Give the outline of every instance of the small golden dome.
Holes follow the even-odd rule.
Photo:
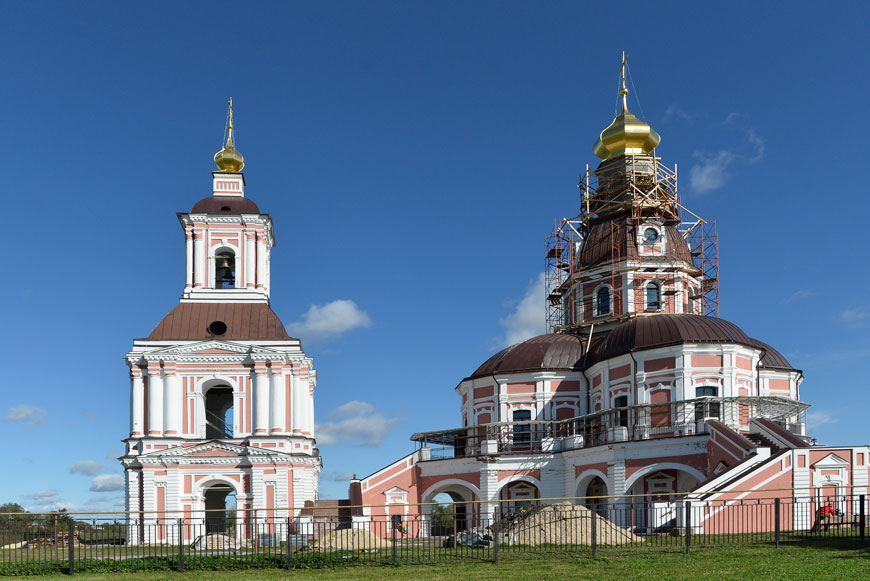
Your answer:
[[[623,63],[621,69],[622,87],[619,93],[622,98],[622,111],[607,128],[602,131],[593,149],[595,155],[605,161],[623,155],[629,155],[650,154],[661,141],[660,135],[647,124],[639,119],[628,110],[627,101],[628,90],[625,85],[625,65],[627,57],[623,54]]]
[[[233,118],[232,97],[229,101],[229,115],[227,127],[227,141],[225,146],[218,152],[214,155],[214,160],[220,172],[235,173],[241,172],[244,167],[244,156],[234,148],[233,137],[234,128],[233,127]]]

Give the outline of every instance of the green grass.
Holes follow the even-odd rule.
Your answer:
[[[463,561],[415,565],[401,565],[353,564],[287,571],[277,568],[225,571],[192,571],[181,573],[170,571],[89,574],[79,572],[74,578],[102,581],[148,580],[214,581],[217,575],[221,581],[287,579],[407,580],[454,581],[469,579],[514,579],[536,581],[551,579],[639,579],[650,580],[761,579],[765,581],[805,579],[865,579],[870,577],[870,550],[858,546],[857,539],[833,538],[803,543],[790,543],[778,549],[771,545],[734,545],[694,547],[688,556],[672,547],[621,549],[602,549],[597,559],[568,554],[554,553],[549,555],[508,553],[501,555],[500,563]]]

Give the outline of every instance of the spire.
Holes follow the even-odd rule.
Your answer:
[[[624,51],[620,71],[621,88],[619,94],[622,99],[622,110],[608,127],[601,132],[600,136],[593,149],[595,155],[606,161],[622,155],[640,155],[649,154],[661,141],[659,134],[629,111],[627,103],[628,90],[626,86],[625,70],[627,63],[627,56]]]
[[[228,103],[229,109],[228,113],[227,134],[227,140],[225,146],[218,152],[214,155],[214,160],[220,172],[235,173],[240,173],[244,167],[244,158],[241,153],[236,150],[234,146],[234,140],[233,109],[232,98],[230,98]]]

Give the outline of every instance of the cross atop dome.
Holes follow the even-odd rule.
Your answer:
[[[649,155],[661,141],[660,135],[651,128],[649,124],[642,121],[629,111],[627,103],[628,90],[626,86],[625,71],[627,60],[627,56],[624,51],[620,69],[621,87],[619,94],[622,98],[622,111],[607,128],[603,130],[593,148],[593,153],[604,161],[625,155]]]
[[[233,136],[234,132],[233,117],[233,105],[232,98],[230,98],[228,104],[227,140],[225,146],[218,152],[214,155],[214,160],[220,172],[229,173],[240,173],[244,167],[244,158],[241,153],[235,150]]]

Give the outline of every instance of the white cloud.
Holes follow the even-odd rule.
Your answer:
[[[808,431],[814,430],[824,425],[837,423],[838,419],[830,412],[825,410],[811,410],[806,413],[807,427]]]
[[[714,156],[697,153],[695,154],[701,161],[689,169],[690,186],[694,193],[702,194],[720,188],[724,185],[728,177],[728,169],[736,158],[735,154],[727,150],[721,150]]]
[[[58,491],[53,489],[44,489],[28,495],[24,495],[24,498],[34,505],[42,507],[49,506],[54,506],[61,502]]]
[[[819,294],[816,292],[800,289],[793,293],[788,297],[780,301],[781,304],[788,305],[793,304],[802,300],[813,297]]]
[[[328,416],[326,421],[315,426],[316,438],[319,445],[337,445],[355,447],[376,447],[381,443],[388,432],[397,424],[403,420],[398,417],[389,417],[377,411],[375,407],[367,402],[352,401],[339,406]]]
[[[695,117],[694,113],[681,108],[680,106],[673,104],[666,109],[663,119],[663,122],[668,122],[672,120],[683,121],[690,121]]]
[[[102,464],[93,460],[84,460],[82,461],[78,461],[69,466],[68,471],[74,474],[76,473],[91,476],[98,474],[106,470]]]
[[[755,154],[747,160],[751,163],[756,163],[762,160],[765,152],[765,140],[757,134],[754,128],[747,128],[747,139],[751,145],[755,148]]]
[[[123,476],[118,474],[106,474],[97,476],[91,481],[90,491],[97,492],[107,492],[123,490],[125,482]]]
[[[722,122],[723,125],[731,125],[739,119],[743,117],[742,113],[736,112],[730,112]]]
[[[24,422],[28,427],[32,427],[44,423],[46,414],[46,410],[40,407],[28,405],[20,405],[20,406],[8,409],[3,422]]]
[[[337,336],[359,327],[370,327],[372,323],[368,314],[359,308],[355,302],[350,300],[339,299],[322,305],[311,305],[307,312],[303,314],[301,321],[290,323],[288,326],[292,334],[302,339],[315,340]]]
[[[330,481],[342,482],[349,481],[354,478],[355,474],[350,472],[329,472],[325,471],[320,473],[319,477],[321,480]]]
[[[841,320],[850,322],[859,321],[870,318],[870,309],[859,307],[848,307],[841,312],[840,316]]]
[[[508,346],[547,332],[545,313],[545,286],[544,273],[540,273],[535,280],[531,282],[524,296],[513,312],[499,321],[506,330],[506,334],[502,346]]]

